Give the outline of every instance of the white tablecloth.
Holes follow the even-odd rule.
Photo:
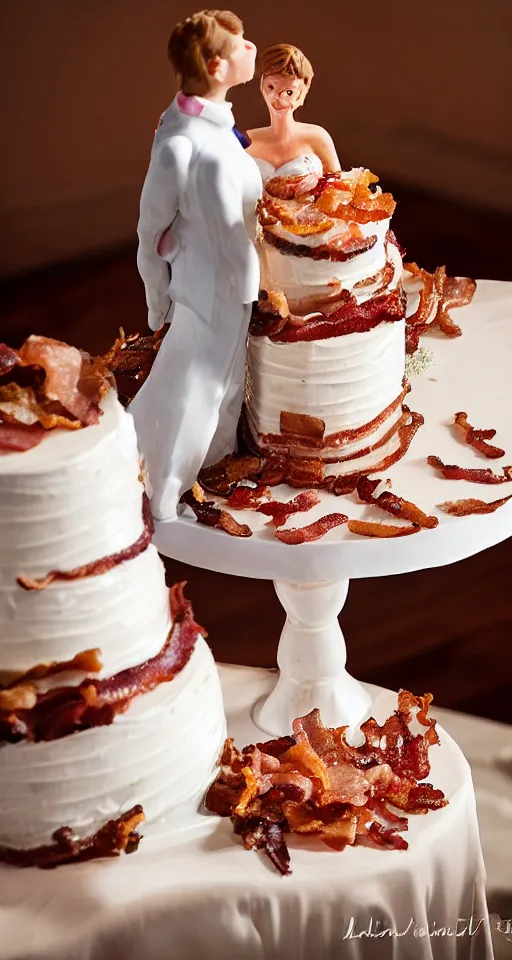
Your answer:
[[[0,868],[0,960],[211,960],[375,960],[491,960],[491,932],[484,892],[484,874],[470,769],[460,750],[443,728],[440,747],[431,749],[432,770],[429,780],[444,791],[451,803],[443,810],[409,819],[409,851],[386,851],[354,847],[337,854],[316,841],[294,838],[290,841],[292,876],[282,878],[261,854],[245,851],[228,821],[199,815],[197,828],[171,840],[163,827],[148,828],[137,854],[115,860],[65,867],[53,872]],[[271,672],[239,667],[220,667],[230,732],[240,746],[265,738],[253,725],[247,708],[275,682]],[[396,696],[370,687],[374,700],[374,714],[381,723],[396,705]],[[461,717],[446,711],[436,711],[448,725],[461,726]],[[508,945],[504,934],[498,934],[499,947]]]

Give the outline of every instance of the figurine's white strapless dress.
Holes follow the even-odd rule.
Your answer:
[[[283,176],[281,177],[306,175],[310,173],[323,173],[323,167],[320,158],[313,154],[303,154],[275,168],[269,161],[256,157],[254,159],[260,171],[264,183],[276,176]]]

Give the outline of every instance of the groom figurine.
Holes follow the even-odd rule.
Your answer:
[[[166,322],[171,323],[149,376],[130,406],[147,472],[153,516],[160,520],[174,519],[181,495],[192,486],[202,465],[214,463],[236,448],[236,432],[243,396],[247,336],[252,303],[259,295],[259,259],[253,243],[256,227],[256,205],[262,190],[260,171],[235,134],[233,113],[225,97],[230,88],[254,78],[256,47],[243,37],[243,24],[234,13],[213,10],[196,14],[176,26],[169,41],[169,57],[180,79],[180,91],[162,117],[156,131],[140,205],[138,267],[145,285],[149,326],[156,331]]]

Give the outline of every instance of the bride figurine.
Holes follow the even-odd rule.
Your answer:
[[[147,475],[153,517],[162,520],[174,520],[181,495],[192,486],[202,465],[212,463],[234,450],[243,394],[247,336],[252,304],[259,294],[259,261],[253,241],[256,230],[256,206],[263,185],[255,162],[244,150],[236,134],[231,106],[225,99],[229,88],[254,78],[256,47],[244,38],[242,21],[233,13],[214,10],[197,13],[176,26],[169,41],[169,54],[182,88],[158,123],[140,203],[138,268],[145,285],[149,325],[154,331],[171,321],[150,374],[130,406]]]
[[[304,102],[314,74],[310,62],[297,47],[287,44],[277,44],[266,49],[262,55],[260,64],[261,70],[260,88],[270,114],[270,126],[249,130],[248,135],[251,142],[247,152],[255,159],[264,182],[276,176],[295,176],[314,172],[322,174],[340,171],[341,167],[332,138],[321,126],[297,121],[293,114]]]

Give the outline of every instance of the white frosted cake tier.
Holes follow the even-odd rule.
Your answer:
[[[375,223],[361,224],[360,231],[364,237],[376,236],[376,242],[370,249],[341,262],[328,259],[321,260],[306,256],[299,256],[291,252],[281,250],[264,239],[261,243],[261,265],[262,275],[261,284],[264,289],[281,289],[288,300],[294,303],[312,297],[322,297],[342,290],[349,290],[357,294],[353,289],[357,284],[375,275],[384,268],[388,257],[394,257],[388,250],[394,245],[385,243],[385,237],[391,222],[387,219]],[[312,237],[296,237],[280,225],[270,228],[270,232],[280,239],[289,243],[313,248],[327,242],[347,227],[341,222],[330,230]]]
[[[134,699],[125,713],[117,715],[112,724],[78,732],[50,742],[7,744],[0,749],[0,844],[23,850],[49,843],[53,832],[63,825],[71,825],[79,837],[91,836],[109,820],[138,804],[142,804],[148,824],[160,820],[165,831],[178,832],[186,828],[197,814],[207,785],[213,778],[225,735],[225,723],[221,689],[211,651],[202,637],[198,637],[192,657],[176,678]]]
[[[141,667],[164,650],[172,625],[164,568],[143,522],[143,488],[133,420],[110,391],[103,403],[103,414],[98,424],[78,431],[53,430],[35,449],[0,457],[0,675],[6,683],[44,665],[64,665],[86,651],[96,651],[102,668],[95,673],[68,668],[32,682],[38,695],[55,689],[77,687],[86,677],[115,678],[121,671]],[[215,770],[225,734],[225,719],[217,670],[206,642],[198,635],[190,661],[171,679],[133,697],[126,710],[104,725],[94,726],[54,739],[26,739],[0,744],[0,846],[28,849],[50,843],[54,831],[66,824],[81,838],[96,832],[105,822],[142,803],[147,821],[165,818],[168,829],[181,830],[196,809]],[[43,589],[23,589],[18,577],[43,578],[52,571],[69,572],[112,556],[116,559],[112,569],[67,580],[57,578]]]

